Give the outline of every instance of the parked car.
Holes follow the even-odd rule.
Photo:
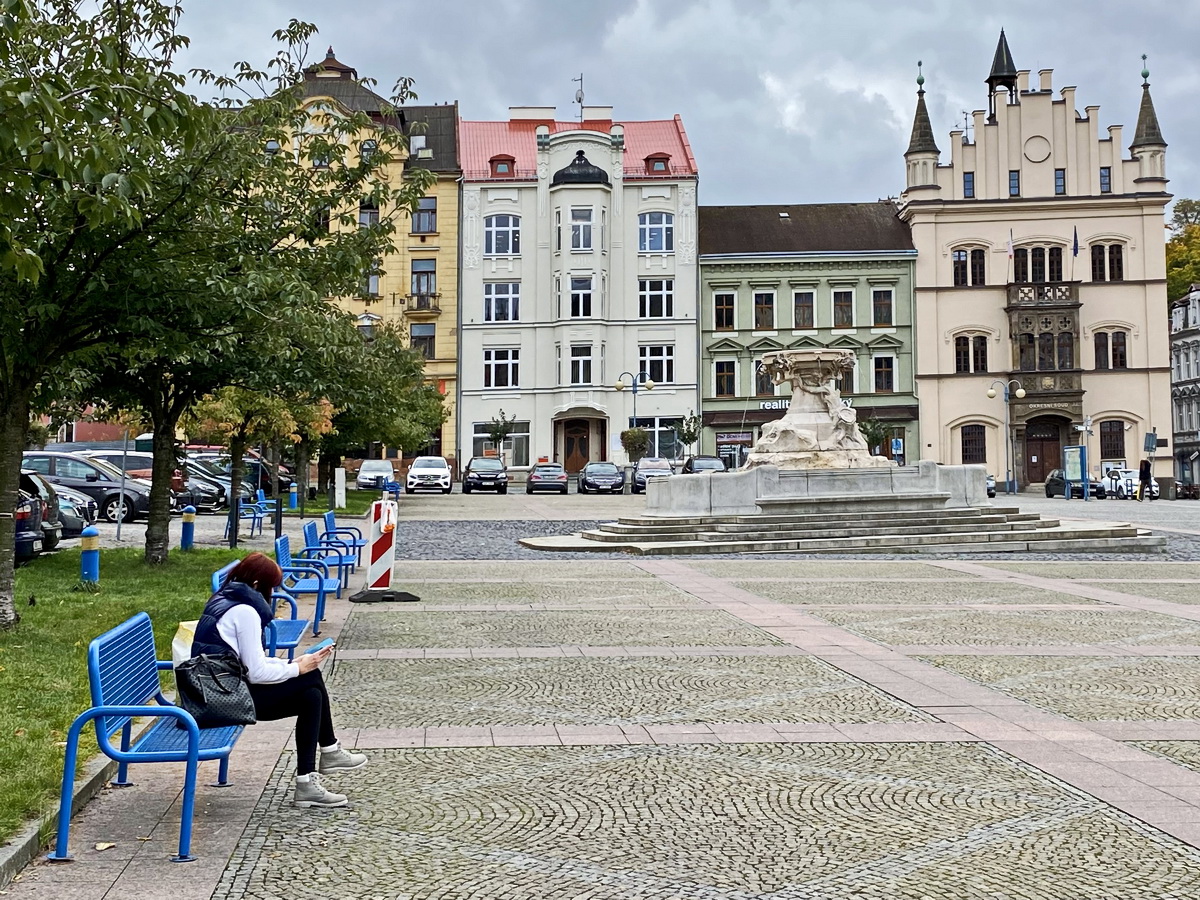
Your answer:
[[[988,498],[996,498],[996,479],[994,475],[988,474],[986,477],[986,494]]]
[[[360,490],[370,490],[376,488],[376,479],[381,477],[388,481],[395,481],[395,471],[391,460],[385,460],[367,459],[362,462],[356,477],[356,488]]]
[[[588,462],[578,475],[577,486],[577,493],[584,494],[593,492],[623,493],[625,484],[624,471],[611,462]]]
[[[111,523],[116,521],[122,500],[121,483],[124,477],[124,521],[129,522],[149,515],[150,483],[130,476],[101,460],[85,458],[76,454],[47,451],[26,451],[22,465],[42,475],[53,484],[75,488],[96,500],[103,518]]]
[[[272,489],[270,469],[266,463],[257,458],[246,456],[243,460],[242,481],[249,485],[252,493],[260,489],[269,493]],[[200,453],[191,458],[211,462],[221,474],[228,478],[232,475],[232,459],[227,455],[217,455],[209,453]],[[285,467],[279,466],[279,489],[282,494],[288,493],[294,480],[290,472]]]
[[[462,491],[465,495],[477,490],[493,490],[501,494],[507,494],[509,480],[506,467],[497,457],[473,457],[468,462],[462,473]]]
[[[1139,472],[1135,469],[1110,469],[1106,476],[1109,481],[1111,490],[1118,499],[1127,499],[1136,497],[1139,485]],[[1158,499],[1160,495],[1160,488],[1156,479],[1151,478],[1149,492],[1151,499]]]
[[[38,499],[41,504],[41,525],[42,539],[40,549],[44,552],[53,551],[58,545],[63,534],[60,512],[60,502],[57,492],[51,483],[32,470],[22,470],[20,474],[20,490]]]
[[[1064,497],[1066,488],[1065,474],[1063,469],[1057,469],[1051,471],[1045,478],[1045,492],[1047,497]],[[1104,499],[1108,493],[1102,482],[1092,476],[1089,480],[1089,494],[1099,499]],[[1083,498],[1083,485],[1075,481],[1072,485],[1072,497]]]
[[[721,458],[714,456],[697,455],[689,457],[685,462],[681,470],[681,474],[694,474],[706,472],[723,472],[727,470],[724,462]]]
[[[451,493],[453,476],[445,458],[440,456],[422,456],[414,459],[407,474],[405,484],[405,490],[409,495],[417,490],[439,490],[445,494]]]
[[[79,491],[61,485],[56,488],[59,505],[60,519],[63,537],[72,537],[79,536],[84,528],[95,523],[98,516],[98,506],[95,500]]]
[[[15,522],[14,550],[17,562],[27,561],[36,557],[41,551],[43,537],[41,525],[42,519],[41,502],[39,498],[19,490],[14,516]]]
[[[530,472],[526,484],[526,493],[531,494],[537,491],[554,491],[564,494],[568,494],[568,476],[563,466],[559,463],[536,463]]]
[[[645,491],[648,480],[657,477],[669,477],[674,473],[669,460],[658,457],[643,457],[635,465],[631,490],[635,494]]]
[[[230,475],[219,466],[214,460],[195,457],[190,457],[184,462],[190,475],[208,477],[222,486],[225,492],[227,506],[229,502],[229,497],[232,493],[232,484]],[[249,483],[244,480],[241,484],[240,499],[246,502],[254,502],[256,498],[255,488]]]
[[[181,510],[190,504],[199,510],[215,511],[225,505],[227,493],[224,488],[207,477],[192,476],[182,464],[174,469],[171,480],[171,489],[175,496],[174,508]],[[120,449],[80,450],[79,455],[94,459],[101,459],[118,469],[123,469],[128,474],[152,482],[153,466],[153,454],[140,451],[124,451]]]

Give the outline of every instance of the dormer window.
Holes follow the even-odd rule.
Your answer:
[[[646,174],[669,174],[670,170],[670,158],[669,154],[652,154],[644,159]]]
[[[490,159],[490,173],[492,177],[509,178],[513,177],[515,173],[515,158],[507,155],[498,155]]]

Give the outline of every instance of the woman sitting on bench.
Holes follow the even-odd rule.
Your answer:
[[[321,784],[320,774],[359,768],[367,763],[366,755],[341,749],[334,732],[329,698],[319,665],[330,655],[332,648],[300,656],[293,663],[267,655],[263,646],[263,630],[273,617],[269,603],[265,600],[282,581],[282,571],[274,561],[258,552],[246,556],[230,573],[222,588],[208,600],[196,628],[192,655],[234,652],[247,668],[250,691],[255,703],[257,719],[265,721],[296,717],[297,771],[293,804],[299,807],[338,807],[347,805],[347,796],[326,790]]]

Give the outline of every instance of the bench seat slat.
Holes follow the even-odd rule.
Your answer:
[[[165,718],[159,720],[131,746],[130,752],[137,754],[169,754],[181,760],[186,760],[188,745],[188,731],[177,726],[175,719]],[[244,726],[232,726],[205,728],[200,729],[199,759],[203,761],[222,758],[230,753]]]

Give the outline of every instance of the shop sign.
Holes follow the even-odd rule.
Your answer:
[[[735,432],[733,433],[717,433],[716,437],[717,443],[743,443],[748,444],[752,442],[752,432]]]
[[[761,401],[759,404],[759,409],[764,410],[784,410],[788,409],[790,403],[790,399],[778,399],[770,401]]]

